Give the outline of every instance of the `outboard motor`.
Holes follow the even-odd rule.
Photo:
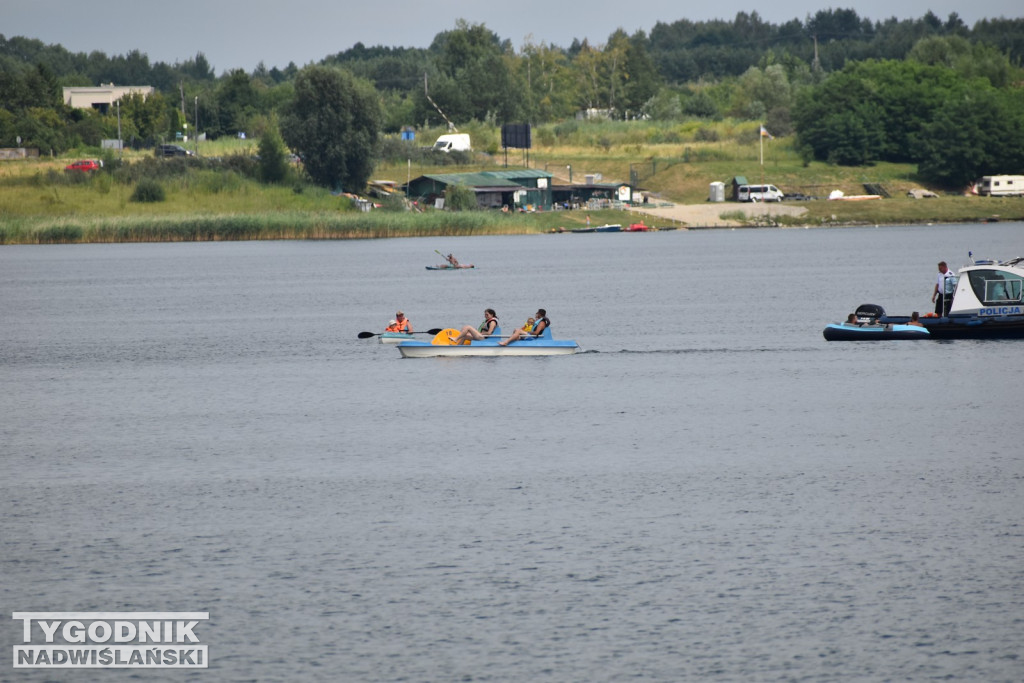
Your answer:
[[[885,316],[885,312],[882,306],[875,304],[862,304],[856,309],[855,314],[858,323],[865,324],[875,324],[879,318]]]

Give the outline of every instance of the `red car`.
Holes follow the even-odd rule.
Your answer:
[[[100,170],[101,164],[94,160],[80,160],[66,166],[65,171],[71,171],[90,172]]]

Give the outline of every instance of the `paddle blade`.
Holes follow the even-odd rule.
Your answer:
[[[459,336],[459,331],[451,328],[447,328],[439,331],[434,337],[430,343],[434,345],[454,345],[454,339]]]
[[[366,339],[377,335],[374,333],[366,331],[362,331],[364,332],[361,332],[357,335],[359,339]]]
[[[433,328],[426,331],[426,334],[435,335],[436,335],[442,331],[442,328]]]

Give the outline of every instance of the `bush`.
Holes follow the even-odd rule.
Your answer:
[[[700,142],[717,142],[719,139],[719,134],[714,128],[706,127],[701,127],[696,132],[694,136],[695,141]]]
[[[131,201],[147,203],[152,203],[165,201],[165,192],[163,186],[158,182],[151,179],[145,178],[139,181],[131,197]]]
[[[450,185],[445,191],[445,208],[451,211],[456,211],[473,210],[477,208],[476,196],[473,190],[464,185]]]

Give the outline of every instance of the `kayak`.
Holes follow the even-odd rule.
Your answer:
[[[397,344],[403,341],[413,340],[412,335],[402,332],[385,332],[380,334],[379,339],[381,344]]]
[[[494,337],[465,344],[455,345],[450,342],[459,334],[457,330],[450,328],[442,331],[429,342],[412,340],[399,343],[397,347],[404,358],[437,357],[462,357],[538,356],[567,355],[577,353],[581,349],[574,340],[556,340],[544,335],[519,339],[504,346],[499,345],[503,337]]]
[[[454,266],[450,264],[440,264],[442,265],[430,266],[426,266],[426,270],[451,270],[472,269],[476,267],[472,264],[461,264],[457,266]]]

